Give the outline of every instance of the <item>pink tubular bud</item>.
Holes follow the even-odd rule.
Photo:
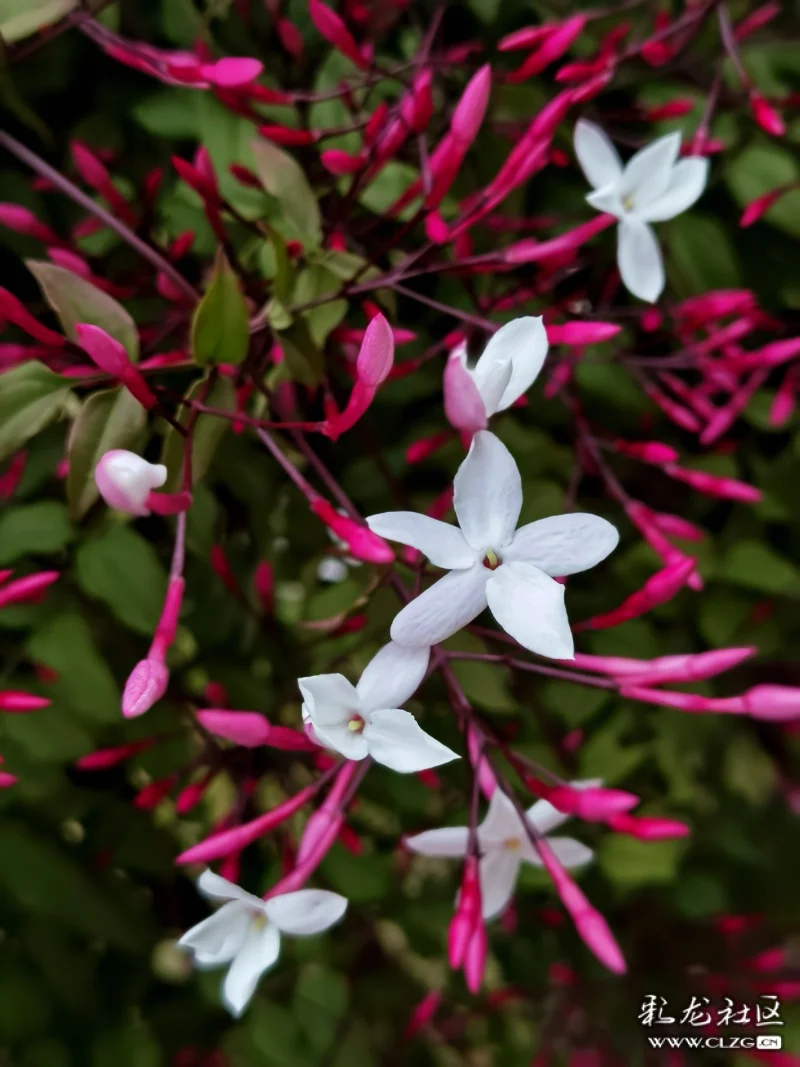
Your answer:
[[[796,365],[785,374],[774,396],[769,415],[769,421],[771,426],[782,426],[790,419],[797,405],[798,382],[800,375]]]
[[[573,631],[608,628],[637,617],[670,600],[684,587],[694,571],[697,561],[692,557],[683,557],[650,577],[642,588],[627,598],[617,609],[591,618],[574,626]]]
[[[615,939],[604,918],[592,906],[578,887],[567,874],[556,858],[545,839],[540,839],[537,843],[537,850],[541,860],[552,880],[559,897],[572,918],[578,933],[595,956],[607,969],[617,974],[624,974],[627,968],[624,958]]]
[[[321,153],[320,158],[323,165],[328,172],[336,176],[343,176],[355,173],[363,167],[366,161],[366,156],[361,153],[352,154],[340,149],[328,149]]]
[[[99,327],[91,324],[77,324],[75,328],[79,345],[90,357],[100,370],[118,379],[144,407],[150,410],[157,404],[157,400],[139,371],[134,367],[123,345]]]
[[[666,513],[653,513],[652,517],[653,521],[660,531],[667,536],[696,542],[703,541],[707,533],[701,528],[679,516]]]
[[[706,680],[732,669],[757,652],[755,645],[746,647],[718,649],[703,653],[669,656],[662,657],[649,661],[639,661],[642,669],[626,673],[626,679],[635,685],[650,686],[672,681],[679,682]]]
[[[666,464],[663,469],[669,476],[685,483],[705,495],[717,498],[734,500],[747,503],[758,503],[762,497],[761,491],[755,487],[734,479],[710,474],[703,471],[682,468],[674,464]]]
[[[753,687],[742,695],[746,714],[758,719],[776,722],[794,721],[800,718],[800,688],[794,687],[770,684],[766,684]]]
[[[423,461],[433,455],[451,439],[453,435],[448,431],[443,431],[428,437],[419,439],[408,446],[405,452],[406,462],[412,465]]]
[[[153,782],[141,790],[134,800],[134,806],[140,810],[152,810],[166,798],[176,781],[177,775],[172,774],[164,778]]]
[[[615,324],[602,322],[585,322],[576,321],[562,324],[549,324],[545,327],[549,344],[586,345],[604,342],[615,336],[621,331],[621,327]]]
[[[266,124],[259,126],[258,131],[261,136],[279,145],[292,146],[303,146],[315,143],[319,135],[314,131],[286,127],[278,124]]]
[[[109,769],[151,747],[154,743],[153,739],[145,739],[140,741],[118,746],[111,747],[93,752],[81,757],[75,761],[75,767],[81,770],[90,771]]]
[[[0,225],[20,234],[39,240],[49,245],[62,245],[62,241],[54,231],[37,219],[34,213],[18,204],[10,203],[0,203]]]
[[[614,447],[620,452],[633,458],[657,465],[676,462],[679,457],[678,452],[670,446],[657,441],[637,442],[629,442],[617,438],[614,442]]]
[[[303,53],[304,45],[302,34],[293,22],[285,18],[279,18],[276,23],[276,27],[280,41],[282,46],[293,58],[297,59],[301,57]]]
[[[777,201],[789,191],[797,187],[793,181],[779,187],[750,202],[746,207],[740,219],[739,224],[741,228],[746,228],[752,225],[763,217]]]
[[[200,68],[201,76],[219,88],[237,88],[252,82],[261,74],[264,68],[262,63],[254,58],[246,57],[225,57],[213,63],[203,64]]]
[[[170,577],[161,616],[156,627],[149,655],[154,658],[163,659],[168,649],[174,640],[181,608],[185,583],[183,577]]]
[[[582,32],[586,22],[586,15],[579,14],[571,17],[564,21],[559,27],[552,29],[540,45],[517,70],[508,75],[507,80],[510,83],[520,82],[534,75],[538,74],[547,66],[563,55]]]
[[[192,505],[192,494],[188,491],[182,491],[174,493],[158,493],[151,491],[146,498],[146,505],[154,514],[165,516],[180,514],[187,511]]]
[[[541,242],[530,239],[524,239],[509,246],[503,252],[502,259],[504,263],[513,265],[544,260],[555,257],[576,249],[597,234],[615,223],[614,215],[601,214],[595,218],[555,238]]]
[[[478,861],[476,856],[469,855],[466,859],[457,905],[448,930],[448,957],[450,965],[453,969],[459,968],[465,960],[470,941],[477,927],[483,925],[481,915],[481,896]]]
[[[773,0],[758,8],[746,17],[735,27],[734,34],[736,40],[741,41],[754,33],[780,14],[783,5],[777,0]]]
[[[204,709],[197,712],[197,720],[211,733],[224,738],[244,747],[258,747],[263,745],[289,751],[316,751],[317,746],[300,731],[288,727],[271,725],[266,718],[257,712],[230,711],[226,709]]]
[[[645,110],[644,117],[649,121],[660,121],[682,117],[690,113],[695,107],[695,101],[690,98],[679,98],[660,106],[653,107]]]
[[[605,821],[616,814],[628,811],[639,803],[639,798],[634,794],[620,790],[597,787],[578,789],[565,785],[546,790],[546,799],[561,812],[571,814],[588,821]]]
[[[316,792],[316,784],[306,787],[268,812],[247,823],[234,828],[216,833],[179,855],[176,862],[180,864],[207,863],[240,852],[253,842],[282,823],[312,799]]]
[[[147,712],[165,693],[169,678],[169,671],[162,660],[147,658],[140,661],[134,668],[127,680],[122,697],[122,713],[125,718],[135,718]]]
[[[537,45],[553,31],[553,24],[544,24],[539,26],[524,27],[505,36],[498,44],[498,51],[526,50]]]
[[[633,816],[625,814],[618,814],[608,820],[608,826],[614,831],[628,835],[644,841],[653,841],[678,838],[689,835],[691,831],[687,825],[678,821],[666,818],[646,816]]]
[[[0,789],[8,788],[14,785],[18,780],[16,776],[7,772],[0,771]]]
[[[410,96],[405,97],[401,105],[401,115],[404,122],[410,127],[413,132],[419,133],[424,131],[431,120],[434,110],[434,105],[431,86],[433,74],[431,69],[426,67],[416,75],[413,81]]]
[[[800,353],[800,338],[795,337],[772,342],[763,346],[758,350],[742,353],[727,362],[737,371],[758,368],[764,369],[778,366],[792,359]]]
[[[311,509],[325,524],[331,531],[345,543],[348,553],[356,558],[365,562],[384,564],[394,560],[394,552],[385,540],[372,532],[369,528],[345,516],[340,515],[332,505],[321,497],[317,497],[311,504]]]
[[[453,135],[457,140],[470,144],[474,141],[485,116],[491,90],[492,74],[490,65],[486,64],[475,73],[468,83],[454,111],[451,121],[450,128]]]
[[[201,779],[186,786],[178,795],[175,802],[175,807],[177,815],[183,815],[187,814],[200,803],[214,776],[208,773]]]
[[[636,685],[633,679],[627,679],[620,689],[620,696],[660,706],[673,708],[692,713],[713,713],[746,714],[743,697],[737,697],[717,699],[704,697],[697,694],[650,688]]]
[[[119,192],[114,185],[106,167],[95,153],[80,141],[73,141],[71,147],[72,155],[77,171],[84,182],[92,188],[109,203],[124,222],[130,226],[135,227],[137,223],[136,215],[128,202]]]
[[[0,589],[0,608],[17,603],[27,603],[38,602],[47,588],[60,578],[60,571],[45,571],[29,575],[11,582]]]
[[[408,1041],[433,1019],[442,1001],[442,993],[438,990],[432,990],[415,1007],[403,1031],[403,1038]]]
[[[338,837],[344,824],[344,813],[339,809],[331,809],[324,805],[311,815],[304,829],[298,848],[296,861],[298,866],[305,863],[317,865],[327,853]]]
[[[488,950],[488,944],[486,928],[483,920],[479,917],[475,924],[474,930],[467,945],[463,964],[466,984],[469,991],[474,995],[478,993],[483,980]]]
[[[0,691],[0,711],[18,713],[26,713],[47,707],[51,704],[50,700],[26,692],[9,690],[10,691]]]
[[[443,395],[445,416],[454,428],[465,433],[472,434],[484,428],[489,424],[484,402],[473,378],[464,365],[460,349],[456,349],[448,358],[443,377]]]
[[[266,614],[272,614],[274,607],[274,572],[271,564],[266,560],[261,560],[256,568],[253,583],[262,611]]]
[[[15,296],[5,288],[0,287],[0,318],[7,320],[44,345],[55,347],[63,347],[66,342],[65,338],[61,335],[40,324],[27,310]]]
[[[392,369],[394,358],[394,338],[392,329],[383,314],[379,312],[371,320],[366,329],[357,360],[356,367],[358,379],[368,386],[376,387],[384,381]]]
[[[347,57],[358,67],[363,70],[369,69],[369,63],[365,58],[343,21],[333,10],[319,0],[309,0],[309,14],[313,23],[322,36],[338,51]]]
[[[779,112],[756,90],[751,90],[749,98],[751,110],[756,123],[766,132],[771,135],[777,137],[783,136],[786,131],[785,123]]]

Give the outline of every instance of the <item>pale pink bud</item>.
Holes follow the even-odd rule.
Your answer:
[[[130,361],[128,354],[122,344],[99,327],[89,324],[77,324],[75,328],[79,344],[101,370],[119,380],[145,408],[151,409],[157,404],[156,398],[140,373]]]
[[[542,242],[531,239],[525,239],[508,246],[503,253],[503,261],[508,264],[518,265],[523,263],[539,261],[554,257],[576,249],[584,243],[616,222],[615,217],[607,214],[600,214],[593,219],[555,238]]]
[[[762,497],[761,491],[755,487],[734,479],[715,475],[702,471],[682,468],[672,464],[667,464],[663,468],[666,473],[708,496],[739,501],[749,503],[755,503],[760,501]]]
[[[753,687],[742,695],[746,713],[756,718],[768,721],[782,722],[793,721],[800,718],[800,688],[773,684],[766,684]]]
[[[343,541],[349,554],[362,561],[380,564],[390,563],[394,558],[394,552],[386,541],[368,528],[341,514],[327,501],[318,497],[311,504],[311,509],[337,537]]]
[[[164,662],[158,659],[145,658],[137,664],[127,679],[122,698],[122,715],[127,718],[137,717],[147,712],[165,693],[169,679],[169,672]]]
[[[358,67],[364,70],[369,69],[369,63],[365,58],[343,21],[333,10],[319,0],[309,0],[309,14],[313,23],[322,36],[338,51],[349,58]]]
[[[38,602],[41,598],[45,589],[59,579],[61,573],[57,571],[45,571],[29,575],[11,582],[0,589],[0,608],[17,603],[25,603]],[[12,572],[8,571],[4,573],[6,577]]]
[[[42,325],[33,317],[16,297],[5,288],[0,287],[0,319],[6,319],[44,345],[56,347],[63,347],[66,342],[63,336]]]
[[[650,686],[670,681],[682,682],[703,680],[732,669],[757,652],[756,646],[747,646],[721,649],[700,653],[660,657],[650,661],[630,661],[641,665],[639,670],[624,672],[628,680],[637,685]]]
[[[785,123],[779,112],[756,90],[750,90],[750,104],[754,119],[763,130],[773,136],[782,137],[786,130]]]
[[[47,226],[36,218],[34,213],[18,204],[10,203],[0,203],[0,225],[13,231],[33,238],[48,244],[58,245],[62,243],[61,239]]]
[[[50,705],[51,700],[25,692],[8,690],[10,691],[0,691],[0,711],[19,713],[25,713],[41,709]]]
[[[149,515],[148,498],[151,490],[164,484],[167,477],[167,468],[162,464],[152,464],[136,454],[126,450],[116,449],[105,453],[95,468],[94,476],[97,487],[104,500],[109,506],[132,515],[141,516]]]
[[[383,314],[379,312],[371,320],[366,329],[357,360],[356,367],[358,379],[370,386],[376,387],[384,381],[392,369],[394,358],[394,338],[392,329]]]
[[[265,717],[256,712],[231,711],[224,709],[204,709],[197,712],[198,721],[210,732],[244,747],[257,747],[263,745],[285,750],[302,751],[313,751],[316,747],[304,734],[292,728],[270,724]]]
[[[697,694],[649,688],[632,684],[635,679],[626,679],[625,683],[620,689],[620,694],[624,697],[660,706],[669,707],[692,713],[717,713],[744,714],[746,711],[742,697],[716,699],[701,696]]]
[[[207,863],[241,851],[250,844],[289,818],[312,798],[317,790],[316,784],[311,784],[270,811],[240,826],[213,834],[208,838],[179,855],[176,862],[182,864]]]
[[[474,74],[468,83],[454,111],[450,125],[451,133],[459,140],[471,145],[477,134],[485,116],[491,90],[492,74],[490,64],[485,64]]]
[[[95,751],[77,759],[74,765],[81,770],[105,770],[117,765],[121,762],[136,755],[152,746],[154,742],[152,739],[144,739],[140,741]]]
[[[455,429],[470,434],[486,428],[488,421],[485,405],[474,380],[463,364],[461,347],[451,353],[446,364],[443,379],[443,388],[444,410],[447,419]]]
[[[442,1001],[442,993],[438,990],[432,990],[415,1006],[403,1032],[404,1039],[408,1040],[414,1036],[433,1019]]]
[[[617,335],[622,330],[619,325],[604,322],[575,321],[562,324],[547,324],[546,329],[549,344],[586,345],[604,342]]]
[[[685,824],[675,820],[665,818],[649,816],[633,816],[621,813],[609,819],[608,824],[612,830],[646,841],[653,841],[683,837],[690,834],[690,828]]]
[[[248,84],[256,79],[263,72],[263,64],[254,58],[242,57],[226,57],[213,63],[205,64],[200,67],[201,75],[211,83],[221,88],[235,88]]]
[[[703,541],[707,533],[701,528],[682,517],[667,513],[653,513],[652,519],[660,531],[668,536],[696,542]]]

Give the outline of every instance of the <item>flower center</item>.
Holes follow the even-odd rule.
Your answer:
[[[361,715],[353,714],[348,722],[347,727],[348,730],[354,732],[362,732],[365,726],[365,721]]]
[[[630,192],[621,198],[621,203],[624,210],[629,213],[634,211],[635,205],[633,196]]]
[[[254,930],[258,931],[264,928],[267,924],[267,917],[263,912],[257,911],[252,914],[252,926]]]
[[[490,570],[495,570],[500,565],[501,561],[495,551],[491,548],[487,548],[483,561],[483,566]]]
[[[509,837],[503,841],[503,847],[508,850],[514,852],[518,851],[521,847],[521,841],[519,837]]]

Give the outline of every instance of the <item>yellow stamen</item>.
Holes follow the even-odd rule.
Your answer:
[[[359,716],[350,719],[347,725],[347,729],[353,732],[358,732],[362,730],[365,724],[363,718]]]
[[[632,194],[628,194],[622,197],[621,202],[623,207],[626,212],[632,212],[634,209],[634,200]]]
[[[507,849],[511,851],[518,851],[521,847],[521,840],[517,837],[510,837],[503,842],[503,846]]]

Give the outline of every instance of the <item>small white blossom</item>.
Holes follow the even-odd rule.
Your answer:
[[[429,769],[458,758],[457,754],[423,731],[411,714],[398,707],[414,693],[426,672],[430,651],[428,647],[405,648],[391,641],[379,651],[366,667],[356,687],[340,674],[327,674],[302,678],[297,681],[304,700],[302,708],[303,721],[319,742],[353,760],[360,760],[368,756],[396,771],[407,773]]]
[[[151,514],[146,502],[151,491],[164,485],[167,478],[167,467],[162,464],[152,464],[133,452],[116,448],[105,453],[96,466],[94,474],[96,485],[103,499],[109,506],[132,515],[145,516]]]
[[[516,529],[522,505],[521,477],[515,461],[504,444],[490,431],[478,431],[454,479],[454,506],[460,528],[414,512],[388,512],[366,519],[374,533],[418,549],[435,565],[450,571],[401,610],[392,623],[391,638],[403,646],[432,645],[441,642],[475,619],[488,606],[498,623],[525,648],[551,658],[568,659],[574,657],[574,645],[564,602],[564,586],[553,579],[594,567],[616,547],[619,534],[609,522],[593,515],[572,513],[539,520]]]
[[[249,1002],[263,973],[275,964],[279,956],[281,933],[296,936],[308,936],[324,931],[341,919],[347,907],[347,900],[338,894],[324,890],[306,889],[262,900],[207,869],[198,880],[198,888],[206,897],[226,902],[219,910],[184,934],[177,944],[192,951],[197,965],[204,968],[230,965],[222,989],[224,1003],[233,1016],[240,1016]]]
[[[601,128],[582,118],[576,125],[574,141],[578,161],[594,190],[586,200],[599,211],[612,214],[620,220],[618,232],[618,264],[623,283],[632,294],[650,302],[656,301],[663,290],[665,281],[662,255],[654,233],[648,224],[671,219],[689,209],[699,198],[705,188],[708,174],[708,159],[693,156],[679,161],[680,133],[672,133],[657,140],[635,154],[624,167],[613,144]]]
[[[477,828],[479,855],[479,874],[483,916],[487,921],[503,912],[513,895],[521,864],[525,862],[542,867],[541,861],[514,806],[503,791],[497,788],[493,794],[485,819]],[[408,848],[419,854],[435,857],[462,857],[468,854],[469,832],[467,827],[445,827],[424,832],[405,840]],[[587,864],[593,857],[593,851],[575,839],[564,837],[547,838],[547,843],[563,867],[571,868]],[[549,802],[541,800],[525,812],[528,824],[541,835],[545,835],[565,822],[570,817],[556,810]],[[572,782],[573,788],[583,788],[601,784],[597,781]]]

